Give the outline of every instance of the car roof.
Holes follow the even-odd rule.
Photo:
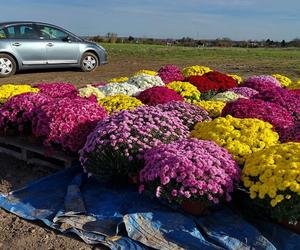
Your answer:
[[[2,26],[6,26],[10,25],[19,24],[27,23],[38,24],[47,25],[54,26],[58,27],[55,25],[51,24],[42,22],[30,21],[12,21],[8,22],[0,22],[0,27]]]
[[[56,25],[55,25],[48,23],[32,21],[11,21],[9,22],[0,22],[0,28],[2,27],[11,26],[9,25],[26,24],[34,24],[43,25],[52,26],[52,27],[60,29],[73,36],[81,40],[83,40],[80,37],[65,29]]]

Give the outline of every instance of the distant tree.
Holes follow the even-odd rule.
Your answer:
[[[116,43],[117,38],[117,34],[116,33],[108,32],[106,35],[107,38],[110,43]]]
[[[131,42],[135,40],[136,39],[132,36],[129,36],[128,39],[129,42]]]
[[[289,44],[291,46],[296,47],[300,47],[300,39],[298,38],[296,38],[292,40]]]
[[[281,42],[281,47],[286,47],[286,42],[287,41],[283,40]]]

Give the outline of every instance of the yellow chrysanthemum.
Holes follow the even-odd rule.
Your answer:
[[[88,86],[79,89],[79,96],[82,97],[88,98],[93,95],[96,96],[96,97],[98,101],[106,96],[97,88],[90,85],[86,85]]]
[[[196,66],[192,66],[184,68],[182,72],[184,76],[185,77],[187,78],[191,76],[200,76],[204,75],[204,74],[209,72],[213,70],[211,69],[210,68],[205,66],[195,65]]]
[[[222,111],[226,104],[225,102],[217,101],[208,101],[200,100],[202,101],[194,102],[194,104],[201,107],[207,111],[209,113],[210,117],[215,118],[220,116],[222,112]]]
[[[241,76],[234,74],[228,74],[226,75],[234,79],[234,81],[235,79],[238,84],[239,86],[243,81],[243,80]]]
[[[300,78],[299,80],[295,82],[290,84],[287,88],[290,89],[294,90],[299,89],[300,89]]]
[[[272,130],[272,125],[259,119],[249,118],[239,119],[229,115],[225,117],[219,117],[212,121],[197,123],[194,129],[191,133],[191,136],[199,139],[216,141],[215,142],[229,151],[240,164],[244,163],[247,157],[253,153],[278,143],[279,135]]]
[[[100,99],[98,103],[107,110],[110,114],[114,112],[117,112],[123,110],[133,110],[139,106],[142,106],[143,104],[141,101],[136,98],[121,94],[113,96],[108,96],[104,98]]]
[[[281,86],[281,87],[285,88],[289,86],[291,83],[292,85],[292,83],[291,79],[286,76],[279,74],[273,74],[272,76],[275,78],[280,82]]]
[[[136,76],[144,74],[152,76],[156,76],[157,74],[157,72],[156,71],[148,70],[142,69],[144,70],[140,70],[133,74],[133,76]]]
[[[122,83],[127,82],[129,78],[127,77],[121,77],[117,78],[113,78],[108,81],[110,83]]]
[[[38,88],[34,88],[29,85],[21,85],[8,84],[0,86],[0,103],[2,104],[6,102],[9,98],[23,93],[34,92],[39,92],[39,90]]]
[[[188,82],[175,81],[166,85],[166,87],[175,91],[179,94],[184,98],[186,102],[192,103],[196,102],[200,100],[201,94],[199,90],[193,85]]]
[[[252,199],[257,198],[263,199],[267,196],[271,199],[270,204],[273,208],[274,207],[281,202],[292,198],[291,191],[295,195],[300,195],[300,143],[290,142],[291,143],[278,144],[254,153],[250,157],[246,159],[242,174],[242,179],[245,187],[249,189]]]

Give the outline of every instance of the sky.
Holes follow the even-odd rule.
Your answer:
[[[294,0],[178,0],[64,0],[0,0],[1,8],[0,22],[6,21],[27,20],[48,22],[65,28],[78,35],[104,35],[109,32],[116,33],[120,36],[124,36],[164,38],[174,38],[191,37],[195,39],[212,39],[226,37],[236,40],[261,39],[284,40],[288,41],[300,37],[300,0]]]

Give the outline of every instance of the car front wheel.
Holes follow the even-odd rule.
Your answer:
[[[99,64],[97,56],[95,54],[87,52],[88,53],[84,53],[82,57],[80,66],[82,71],[86,72],[90,72],[95,70]]]
[[[0,78],[8,77],[15,74],[17,68],[15,60],[10,56],[6,54],[0,53]]]

